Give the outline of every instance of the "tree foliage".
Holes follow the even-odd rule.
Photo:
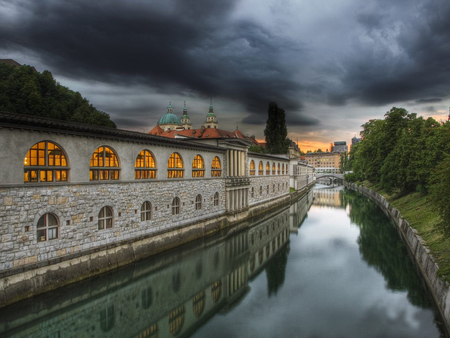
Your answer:
[[[248,151],[258,153],[267,153],[267,149],[265,147],[258,145],[253,145],[249,147]]]
[[[418,191],[424,194],[431,192],[430,197],[436,201],[436,206],[440,206],[440,211],[444,220],[450,221],[450,181],[447,182],[445,176],[449,177],[450,135],[450,122],[440,123],[432,118],[425,119],[409,113],[404,109],[395,107],[386,113],[384,120],[371,120],[363,125],[362,141],[353,147],[350,156],[350,166],[354,173],[351,180],[368,180],[372,183],[379,184],[387,191],[395,190],[402,194]]]
[[[283,154],[288,153],[289,149],[289,145],[290,141],[287,137],[287,131],[285,115],[285,111],[277,106],[276,102],[269,102],[268,117],[266,125],[266,129],[264,131],[267,149],[268,153],[275,154]]]
[[[31,67],[26,65],[17,67],[5,64],[0,64],[0,110],[22,114],[90,124],[110,127],[115,128],[116,126],[107,113],[98,110],[90,104],[88,100],[82,97],[80,93],[72,91],[56,82],[51,73],[47,70],[42,73],[37,72]]]

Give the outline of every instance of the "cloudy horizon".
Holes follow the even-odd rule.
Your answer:
[[[214,1],[93,1],[81,0],[76,2],[51,0],[44,3],[27,0],[12,1],[0,0],[0,58],[11,58],[22,64],[33,65],[39,72],[48,69],[61,84],[81,93],[98,109],[107,112],[120,128],[146,132],[153,128],[171,100],[176,114],[181,115],[184,100],[193,124],[199,127],[203,122],[212,96],[220,128],[231,130],[237,128],[262,140],[267,114],[268,101],[274,101],[285,110],[289,137],[300,144],[302,149],[327,148],[331,141],[348,141],[359,133],[361,125],[371,118],[383,118],[384,113],[395,105],[422,116],[446,120],[450,99],[450,5],[449,0],[407,1],[370,0],[362,3],[356,0],[331,1],[248,0]]]

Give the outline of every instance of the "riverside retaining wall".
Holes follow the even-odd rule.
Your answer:
[[[428,288],[441,315],[447,336],[450,336],[450,305],[449,284],[441,279],[438,275],[439,267],[426,245],[425,241],[417,234],[417,230],[412,228],[407,220],[403,219],[398,209],[394,208],[383,196],[363,186],[359,186],[354,183],[344,182],[345,186],[366,196],[376,203],[393,222],[398,231],[408,248],[416,265],[420,272]]]

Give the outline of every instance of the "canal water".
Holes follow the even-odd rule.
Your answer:
[[[228,229],[222,233],[145,260],[118,270],[0,309],[0,337],[201,337],[443,337],[437,316],[404,246],[391,223],[376,205],[356,192],[339,189],[315,189],[290,206],[252,221],[247,230],[233,233]]]

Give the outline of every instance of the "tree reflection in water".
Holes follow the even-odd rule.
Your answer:
[[[409,301],[415,305],[424,308],[431,308],[431,305],[424,291],[413,264],[410,259],[405,244],[399,240],[399,235],[389,219],[385,216],[375,204],[367,198],[363,197],[358,193],[350,190],[340,191],[340,198],[344,207],[349,206],[349,215],[351,222],[357,225],[360,229],[360,234],[358,239],[359,249],[363,259],[372,267],[382,274],[386,282],[386,287],[393,291],[406,291]]]
[[[288,244],[269,261],[265,269],[267,281],[268,292],[268,296],[276,295],[280,287],[284,284],[287,261],[287,259],[289,252],[289,244]]]

